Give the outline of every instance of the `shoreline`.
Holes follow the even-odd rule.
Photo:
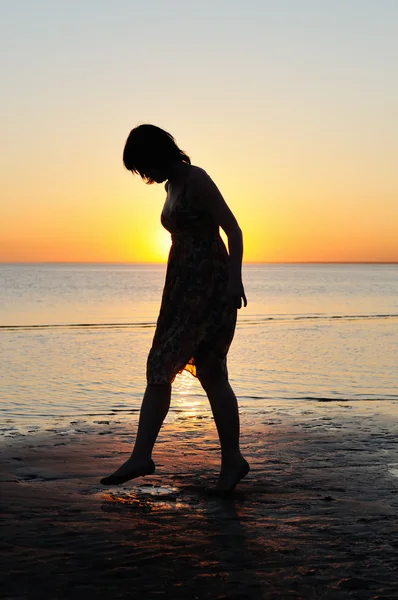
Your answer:
[[[351,412],[332,421],[320,413],[312,424],[305,417],[277,419],[272,415],[242,415],[242,449],[251,466],[251,471],[230,497],[209,497],[204,488],[216,483],[220,456],[213,419],[186,417],[164,424],[154,451],[156,473],[110,489],[100,485],[99,478],[112,472],[129,454],[134,433],[128,423],[106,418],[87,431],[51,431],[4,439],[1,466],[2,560],[4,573],[3,592],[6,598],[124,598],[139,593],[145,598],[321,598],[335,600],[342,598],[397,598],[398,530],[398,479],[394,472],[398,465],[397,425],[380,421],[377,428],[367,416]]]

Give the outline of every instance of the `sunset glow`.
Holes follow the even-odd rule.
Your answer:
[[[150,6],[134,1],[99,6],[92,0],[82,3],[19,2],[2,8],[1,35],[3,54],[14,58],[5,65],[0,106],[5,119],[2,133],[1,176],[0,261],[166,262],[171,239],[159,222],[165,194],[163,185],[147,186],[123,169],[121,157],[128,131],[140,122],[150,122],[169,130],[194,162],[211,174],[241,225],[244,234],[245,262],[358,262],[398,262],[398,118],[398,79],[396,70],[398,5],[386,1],[361,3],[360,14],[353,2],[336,4],[312,1],[275,3],[267,1],[243,3],[205,1],[195,6],[177,2],[172,13],[163,1]]]

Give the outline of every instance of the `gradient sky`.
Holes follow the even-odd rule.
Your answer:
[[[163,186],[147,186],[124,169],[121,160],[124,142],[132,126],[149,121],[170,131],[184,150],[213,177],[244,230],[245,261],[398,261],[398,2],[394,0],[208,0],[194,1],[74,0],[19,0],[0,3],[1,90],[0,203],[0,261],[165,261],[169,239],[158,221],[165,195]]]

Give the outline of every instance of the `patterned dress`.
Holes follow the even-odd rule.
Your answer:
[[[219,233],[219,228],[209,212],[196,206],[192,198],[188,199],[185,182],[184,189],[176,200],[170,212],[163,211],[161,217],[162,225],[171,233],[172,243],[169,255],[165,282],[159,316],[152,346],[147,361],[147,383],[152,384],[171,383],[177,374],[185,370],[198,377],[213,375],[228,377],[226,356],[235,331],[237,310],[226,297],[226,287],[229,275],[229,255]]]

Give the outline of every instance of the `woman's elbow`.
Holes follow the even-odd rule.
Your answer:
[[[226,233],[228,238],[231,239],[242,240],[243,238],[243,234],[241,229],[238,224],[237,224],[227,230]]]

